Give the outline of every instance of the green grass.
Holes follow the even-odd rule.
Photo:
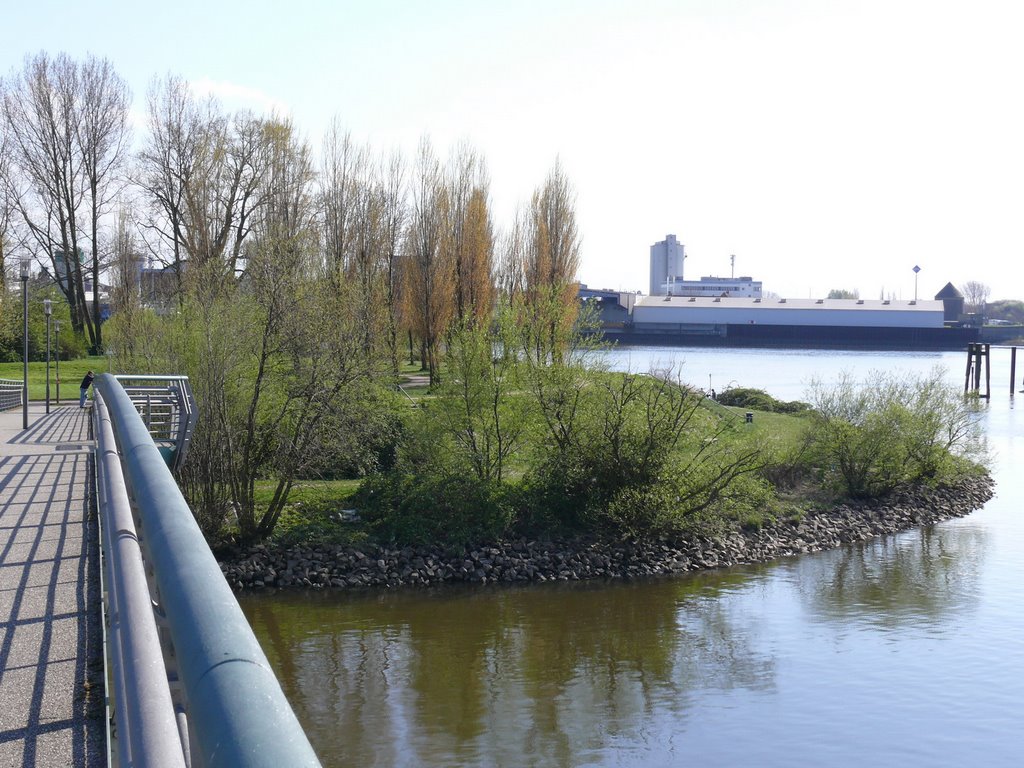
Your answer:
[[[337,502],[347,499],[353,495],[362,481],[358,480],[343,479],[345,480],[307,480],[297,481],[293,487],[289,496],[289,504],[315,504]],[[255,500],[257,504],[267,505],[271,501],[277,484],[276,481],[257,481],[255,491]]]
[[[78,401],[79,393],[79,386],[88,369],[97,374],[107,372],[108,359],[104,356],[92,356],[90,357],[60,361],[60,394],[62,403]],[[29,401],[40,401],[45,399],[46,391],[46,362],[30,362],[28,366],[29,392]],[[0,363],[0,378],[23,380],[23,365],[20,361],[13,363]],[[51,401],[56,402],[56,361],[51,359],[50,372]]]
[[[744,408],[724,406],[718,406],[723,410],[728,411],[753,435],[765,435],[773,438],[777,444],[795,447],[801,442],[809,424],[809,417],[805,415],[794,415],[763,411],[756,411]],[[748,411],[753,414],[753,421],[748,426],[745,422],[745,415]]]
[[[353,496],[361,485],[361,480],[305,480],[297,482],[292,488],[288,502],[273,534],[273,539],[283,544],[320,543],[354,544],[366,539],[362,526],[344,521],[339,514],[341,510],[349,508]],[[255,501],[258,507],[266,507],[272,499],[276,481],[261,481],[256,484]]]

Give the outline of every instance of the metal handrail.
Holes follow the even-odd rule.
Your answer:
[[[104,523],[102,527],[105,558],[108,615],[110,619],[110,657],[114,692],[115,721],[118,725],[116,743],[119,765],[166,765],[172,768],[187,765],[188,744],[179,732],[158,630],[153,619],[153,610],[143,557],[131,510],[110,417],[103,397],[97,392],[94,404],[96,427],[99,508],[103,511]]]
[[[24,382],[21,380],[9,379],[0,379],[0,411],[11,409],[22,405],[22,397],[24,389]]]
[[[164,680],[187,725],[179,725],[181,751],[192,766],[267,766],[316,766],[320,765],[274,674],[179,489],[136,408],[119,382],[108,373],[95,380],[95,390],[104,406],[95,410],[108,413],[127,487],[132,499],[139,540],[151,579],[150,588],[161,623],[165,625],[163,654],[168,676],[181,682],[179,694]],[[128,715],[133,764],[143,765],[133,751],[144,737],[135,731],[142,724]],[[107,510],[101,510],[103,525],[116,531],[111,535],[130,542],[132,536],[110,519]],[[116,602],[121,626],[127,620],[126,597]],[[124,658],[122,664],[139,664],[139,660]],[[113,495],[116,484],[103,481]],[[118,557],[117,547],[107,553],[107,557]],[[108,589],[116,589],[118,580],[112,579]],[[122,654],[130,641],[120,641]],[[164,719],[162,727],[165,733],[170,728]],[[156,665],[152,658],[143,662]]]
[[[171,448],[168,460],[172,472],[177,472],[184,463],[198,416],[195,400],[187,376],[120,374],[115,376],[143,418],[152,438],[159,443]]]

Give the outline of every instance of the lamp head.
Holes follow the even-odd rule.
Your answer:
[[[31,261],[29,258],[22,258],[20,261],[20,279],[27,282],[29,275]]]
[[[44,306],[44,314],[48,317],[52,315],[52,301],[48,298],[44,300],[43,304]]]

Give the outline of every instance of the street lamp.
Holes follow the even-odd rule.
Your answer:
[[[912,268],[915,275],[915,289],[914,300],[916,304],[918,297],[918,274],[922,269],[916,265]]]
[[[30,266],[30,259],[22,258],[20,262],[20,275],[23,303],[23,390],[22,394],[23,402],[23,430],[28,430],[28,351],[29,347],[28,338],[28,299],[27,288]]]
[[[48,298],[43,301],[46,321],[46,383],[45,406],[45,414],[50,414],[50,325],[52,313],[52,301]]]
[[[54,322],[55,340],[55,358],[56,368],[55,372],[56,386],[56,405],[60,407],[60,386],[59,363],[59,346],[60,320],[57,318]]]

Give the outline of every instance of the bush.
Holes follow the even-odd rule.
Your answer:
[[[875,373],[860,387],[846,374],[835,387],[827,388],[817,382],[812,384],[811,397],[815,409],[812,433],[812,454],[819,463],[826,482],[852,498],[870,498],[882,496],[902,484],[951,480],[964,470],[965,463],[984,459],[984,447],[972,403],[944,382],[943,370],[935,369],[928,376],[904,379],[889,374]]]
[[[439,474],[413,474],[396,471],[369,477],[363,484],[355,500],[361,516],[378,540],[405,544],[442,544],[450,546],[460,546],[474,541],[498,538],[506,532],[512,519],[507,488],[498,482],[487,483],[470,476],[447,476]]]
[[[762,446],[743,432],[733,419],[723,419],[708,409],[703,394],[684,386],[666,372],[654,377],[623,374],[597,376],[591,386],[583,390],[582,417],[577,420],[575,438],[558,446],[549,440],[547,455],[540,457],[528,478],[526,497],[529,501],[530,522],[573,528],[603,529],[634,534],[659,534],[675,532],[719,506],[732,495],[739,479],[762,468],[767,457]]]
[[[779,401],[763,390],[751,388],[730,388],[717,395],[717,401],[723,405],[761,411],[792,414],[807,411],[810,407],[807,403],[799,401]]]

